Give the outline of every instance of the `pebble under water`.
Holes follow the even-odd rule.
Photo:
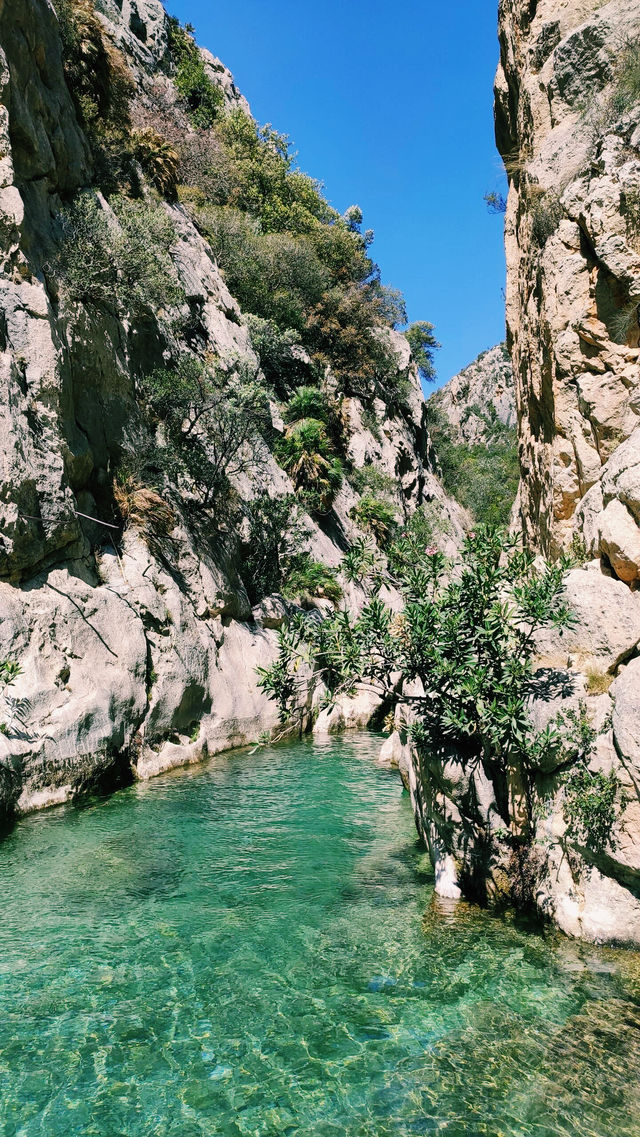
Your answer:
[[[241,1135],[319,1137],[410,1137],[417,1134],[566,1137],[637,1137],[640,1132],[640,965],[635,954],[594,949],[459,905],[456,909],[434,899],[430,867],[416,840],[409,802],[396,777],[374,766],[380,739],[359,735],[229,756],[122,791],[111,798],[24,818],[0,843],[2,918],[0,928],[0,1134],[4,1137],[237,1137]]]

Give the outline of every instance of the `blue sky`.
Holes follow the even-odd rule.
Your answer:
[[[376,231],[372,254],[381,266],[384,281],[405,292],[410,320],[431,319],[443,348],[438,354],[438,386],[504,335],[502,218],[488,214],[483,199],[484,191],[505,188],[493,140],[492,83],[498,57],[496,0],[349,0],[232,0],[232,4],[204,0],[166,0],[170,13],[194,24],[198,40],[230,67],[256,118],[291,136],[301,169],[323,181],[328,199],[340,212],[355,202],[363,208],[365,227]]]

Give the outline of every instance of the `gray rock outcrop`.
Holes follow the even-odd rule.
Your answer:
[[[449,426],[452,441],[472,446],[485,443],[490,435],[492,425],[495,421],[510,429],[516,425],[516,416],[511,359],[505,345],[498,345],[482,354],[429,398],[428,405],[430,413],[434,410],[444,416]]]
[[[602,555],[619,577],[634,585],[639,579],[637,526],[640,519],[640,504],[633,483],[635,445],[627,445],[640,424],[639,322],[640,284],[640,151],[640,103],[628,76],[637,65],[640,12],[625,0],[571,0],[562,4],[555,0],[502,0],[500,7],[501,62],[496,81],[496,135],[511,180],[506,221],[508,335],[513,356],[522,476],[519,498],[519,523],[531,545],[554,555],[578,535],[593,555]],[[625,496],[616,489],[620,478],[631,483]]]
[[[597,841],[567,822],[568,781],[562,753],[534,773],[535,790],[544,806],[531,816],[531,772],[508,766],[498,775],[490,759],[468,767],[459,754],[444,751],[414,760],[411,788],[419,824],[436,866],[436,887],[451,897],[460,892],[487,900],[504,897],[536,907],[569,934],[598,942],[640,943],[640,670],[640,612],[635,591],[640,580],[640,498],[638,480],[640,417],[640,212],[640,92],[628,76],[639,73],[640,9],[624,0],[501,0],[499,20],[501,59],[496,81],[496,134],[510,182],[506,220],[508,345],[512,355],[521,473],[515,523],[529,546],[553,558],[568,549],[590,563],[567,574],[565,591],[575,622],[563,633],[540,634],[531,709],[535,729],[540,732],[558,714],[584,714],[597,735],[579,783],[593,788],[592,810],[612,774],[617,787],[616,820],[605,840]]]

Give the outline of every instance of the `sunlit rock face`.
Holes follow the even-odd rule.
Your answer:
[[[558,552],[578,533],[592,555],[603,555],[619,577],[632,585],[640,579],[637,526],[640,522],[635,446],[621,449],[640,424],[639,342],[640,264],[640,96],[629,77],[638,66],[640,10],[627,0],[539,0],[503,0],[500,7],[501,61],[496,80],[496,134],[511,181],[506,222],[508,334],[513,356],[523,476],[520,497],[520,523],[529,543],[545,552]]]
[[[541,635],[532,715],[540,730],[556,712],[585,707],[598,736],[588,767],[593,774],[614,772],[621,788],[620,815],[608,845],[596,851],[582,845],[566,831],[561,770],[545,770],[548,809],[535,822],[535,837],[526,864],[511,862],[494,831],[480,884],[513,892],[526,877],[532,901],[568,934],[610,942],[640,942],[640,819],[638,814],[640,681],[638,676],[640,547],[640,7],[623,0],[501,0],[499,19],[501,58],[496,80],[496,135],[510,181],[506,221],[508,345],[512,355],[522,475],[514,523],[532,548],[552,557],[571,547],[581,565],[567,577],[567,594],[576,623],[562,635]],[[452,802],[438,802],[429,815],[455,809],[470,840],[453,845],[461,880],[481,858],[484,840],[507,801],[483,775],[471,794],[464,778],[450,778]],[[517,777],[505,820],[513,833],[519,830]],[[464,803],[472,798],[476,804],[472,814]]]
[[[471,446],[486,443],[490,436],[492,423],[496,422],[510,428],[515,426],[516,418],[511,360],[506,345],[501,344],[484,352],[429,398],[429,407],[439,411],[445,418],[450,427],[453,441]]]

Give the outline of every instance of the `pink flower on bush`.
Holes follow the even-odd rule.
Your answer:
[[[435,556],[438,552],[438,547],[434,545],[430,545],[426,547],[425,552],[427,556]]]

